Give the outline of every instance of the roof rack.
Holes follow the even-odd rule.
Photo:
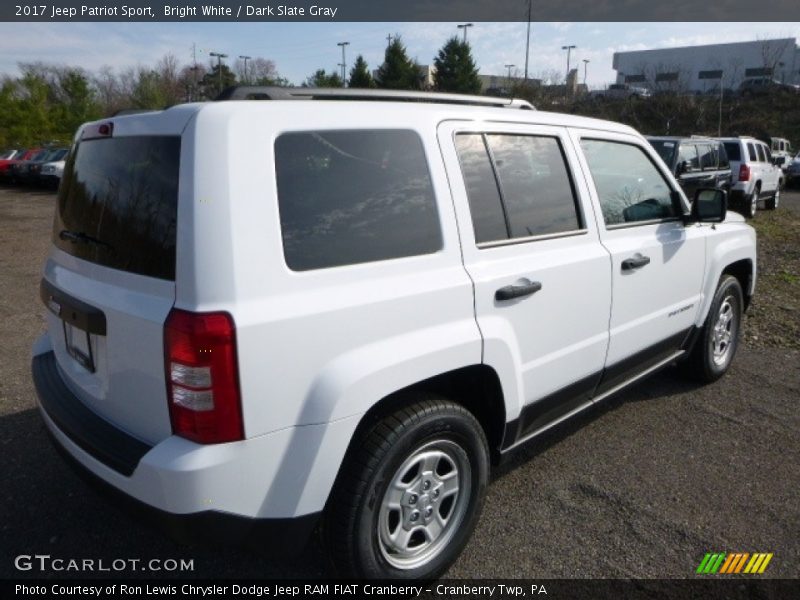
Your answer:
[[[535,110],[534,106],[525,100],[496,97],[429,92],[343,88],[317,88],[262,86],[233,86],[223,90],[214,101],[247,100],[350,100],[418,102],[469,105]]]

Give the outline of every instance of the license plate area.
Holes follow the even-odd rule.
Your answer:
[[[95,373],[96,369],[91,338],[89,332],[79,328],[65,321],[62,321],[64,335],[65,347],[68,354],[85,369],[91,373]]]

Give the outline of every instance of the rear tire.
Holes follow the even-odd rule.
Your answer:
[[[736,278],[731,275],[723,275],[719,283],[705,322],[694,347],[682,366],[685,373],[692,378],[703,383],[711,383],[724,375],[730,366],[737,348],[743,308],[743,295],[741,286]]]
[[[760,194],[760,186],[755,186],[752,193],[745,201],[743,208],[743,213],[746,218],[751,219],[755,218],[757,213],[759,196]]]
[[[422,394],[410,399],[408,405],[371,426],[353,445],[342,467],[326,508],[322,531],[332,566],[341,575],[358,578],[391,579],[433,579],[445,571],[456,559],[471,536],[482,507],[489,476],[489,449],[482,427],[471,413],[459,404],[431,394]]]

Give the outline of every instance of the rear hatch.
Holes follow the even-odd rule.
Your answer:
[[[175,299],[176,237],[181,151],[181,132],[193,113],[186,107],[87,125],[78,136],[66,163],[55,212],[52,250],[46,264],[41,294],[48,309],[48,331],[63,381],[92,411],[122,430],[152,445],[171,435],[164,371],[163,325]]]

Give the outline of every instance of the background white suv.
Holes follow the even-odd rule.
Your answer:
[[[749,218],[755,217],[760,201],[769,211],[778,207],[784,176],[782,170],[773,163],[769,146],[761,141],[751,137],[739,137],[735,138],[722,138],[730,163],[732,178],[729,205]]]
[[[57,445],[82,468],[156,514],[179,537],[241,539],[284,556],[297,551],[318,527],[337,571],[361,577],[431,578],[445,571],[466,544],[481,512],[492,462],[556,424],[676,360],[702,382],[723,376],[735,355],[741,318],[756,285],[755,233],[739,215],[725,213],[725,191],[699,190],[691,207],[664,162],[644,138],[626,125],[545,112],[503,99],[281,88],[257,91],[260,100],[193,104],[87,124],[77,133],[58,194],[51,253],[45,264],[40,296],[48,308],[47,331],[34,346],[32,370],[42,416]]]

